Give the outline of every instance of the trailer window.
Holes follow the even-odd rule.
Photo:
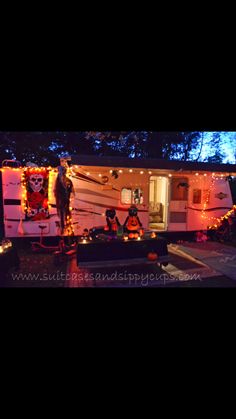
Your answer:
[[[143,193],[142,189],[138,188],[137,188],[133,190],[133,201],[132,203],[137,205],[139,204],[143,204]]]
[[[134,204],[137,205],[143,204],[144,200],[143,194],[143,190],[139,188],[132,189],[130,188],[123,188],[121,191],[121,204],[128,205]]]
[[[121,191],[121,203],[127,205],[131,205],[132,203],[132,189],[127,188],[123,188]]]
[[[193,192],[193,204],[201,204],[202,193],[201,189],[194,189]]]
[[[171,188],[171,200],[174,201],[187,201],[188,199],[188,179],[186,178],[174,178],[172,179]]]

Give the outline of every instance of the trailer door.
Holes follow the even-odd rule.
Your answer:
[[[187,231],[187,215],[188,199],[188,195],[189,183],[188,178],[182,177],[172,177],[170,183],[170,199],[169,212],[169,216],[168,231]]]

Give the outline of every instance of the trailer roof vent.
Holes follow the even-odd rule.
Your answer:
[[[21,162],[16,160],[4,160],[2,163],[2,167],[6,167],[17,168],[21,167]]]

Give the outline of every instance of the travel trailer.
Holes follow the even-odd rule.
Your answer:
[[[121,224],[125,222],[129,207],[134,204],[138,209],[139,215],[144,229],[160,232],[177,232],[205,230],[231,209],[233,204],[229,181],[229,176],[236,176],[236,165],[159,160],[155,159],[135,159],[111,157],[87,156],[83,155],[61,160],[61,165],[67,165],[67,176],[72,180],[74,193],[71,197],[71,223],[75,235],[82,235],[84,229],[105,226],[106,222],[106,209],[114,208]],[[58,168],[46,167],[36,167],[29,165],[22,167],[19,162],[4,161],[0,173],[0,203],[5,237],[39,237],[42,231],[45,237],[55,236],[59,234],[59,218],[57,212],[55,194],[55,184],[58,174]]]

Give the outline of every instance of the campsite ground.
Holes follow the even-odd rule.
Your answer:
[[[24,287],[31,288],[60,287],[64,287],[64,283],[63,278],[65,277],[67,265],[66,264],[56,267],[53,262],[53,256],[50,254],[36,254],[32,253],[28,247],[23,248],[18,245],[17,248],[18,254],[20,261],[20,265],[19,269],[13,269],[3,278],[1,278],[1,286],[6,287],[13,288]]]
[[[28,247],[24,248],[18,245],[18,252],[20,259],[20,268],[17,270],[12,270],[1,282],[1,287],[22,288],[60,288],[64,287],[71,288],[82,288],[86,287],[101,288],[107,287],[111,288],[116,287],[120,288],[127,287],[138,288],[142,287],[189,288],[200,288],[213,287],[228,288],[236,287],[236,282],[224,275],[212,276],[207,277],[206,272],[203,276],[201,270],[195,263],[177,255],[171,254],[171,261],[168,267],[161,269],[155,265],[140,265],[135,267],[103,268],[99,269],[83,270],[77,268],[76,262],[75,258],[58,266],[54,266],[54,259],[52,254],[34,254]]]

